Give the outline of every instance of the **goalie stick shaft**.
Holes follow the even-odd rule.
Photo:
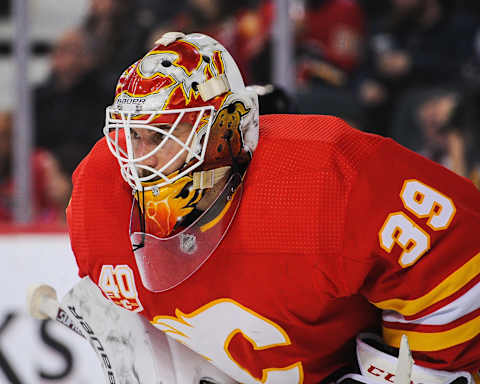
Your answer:
[[[55,318],[51,318],[54,320],[60,323],[71,330],[76,333],[80,336],[86,339],[88,339],[87,338],[81,330],[77,327],[73,321],[69,316],[66,311],[65,311],[60,307],[59,307]]]
[[[64,308],[59,303],[54,289],[47,285],[39,285],[30,287],[27,297],[27,304],[31,315],[38,319],[51,319],[61,324],[88,341],[95,351],[101,362],[102,367],[107,383],[112,384],[123,383],[122,379],[118,377],[113,368],[112,362],[105,349],[103,339],[97,336],[83,316],[79,315],[75,306],[66,304]]]
[[[86,337],[65,310],[59,304],[55,290],[51,287],[47,285],[35,285],[30,288],[27,297],[27,305],[29,312],[34,318],[41,319],[46,319],[48,318],[62,324],[85,339]]]

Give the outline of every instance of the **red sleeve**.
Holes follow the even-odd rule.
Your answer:
[[[130,210],[132,202],[131,189],[120,175],[120,169],[117,162],[108,149],[105,138],[99,140],[89,153],[82,161],[73,174],[73,183],[72,196],[67,209],[67,218],[71,247],[76,259],[80,277],[89,275],[95,283],[98,276],[98,270],[102,267],[102,263],[108,263],[125,252],[129,257],[133,256],[129,236]]]
[[[383,332],[385,340],[390,345],[398,347],[402,334],[407,334],[416,363],[437,369],[474,371],[480,367],[480,193],[469,181],[389,140],[385,140],[376,153],[362,165],[353,187],[347,213],[344,251],[342,261],[346,287],[352,293],[361,293],[373,304],[383,310]]]
[[[69,233],[70,240],[72,244],[72,247],[76,262],[79,269],[78,273],[80,277],[88,276],[88,269],[87,258],[85,254],[82,254],[76,251],[73,246],[73,242],[74,234],[78,227],[82,226],[82,222],[81,211],[77,211],[78,202],[76,197],[78,188],[78,181],[80,177],[79,175],[82,174],[85,164],[88,160],[88,155],[78,166],[75,170],[72,177],[72,181],[73,187],[72,196],[67,207],[66,211],[66,215]]]

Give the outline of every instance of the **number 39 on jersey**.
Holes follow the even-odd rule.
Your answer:
[[[409,179],[404,182],[400,195],[403,205],[407,212],[401,211],[390,213],[384,223],[379,233],[379,239],[380,245],[386,252],[390,253],[396,244],[400,246],[403,250],[398,260],[399,264],[404,268],[414,264],[430,249],[430,236],[428,232],[420,227],[409,215],[422,219],[427,219],[426,225],[433,231],[441,231],[447,229],[455,216],[456,210],[454,203],[451,199],[433,188],[415,179]]]

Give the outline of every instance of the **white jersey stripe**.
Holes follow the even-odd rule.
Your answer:
[[[423,317],[412,320],[407,320],[400,314],[394,311],[388,310],[383,312],[383,320],[389,322],[406,323],[428,325],[444,325],[456,320],[480,308],[480,282],[479,282],[464,294],[449,304]]]

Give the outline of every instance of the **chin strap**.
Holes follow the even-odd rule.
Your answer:
[[[193,189],[206,189],[211,188],[231,171],[231,166],[225,166],[205,171],[195,172],[193,175]]]
[[[138,211],[138,218],[140,225],[140,232],[142,233],[142,237],[140,242],[136,244],[132,244],[133,248],[133,252],[139,249],[144,247],[145,241],[145,230],[146,226],[145,213],[145,203],[144,190],[142,186],[142,193],[138,193],[140,192],[138,190],[134,192],[136,195],[136,200]]]

